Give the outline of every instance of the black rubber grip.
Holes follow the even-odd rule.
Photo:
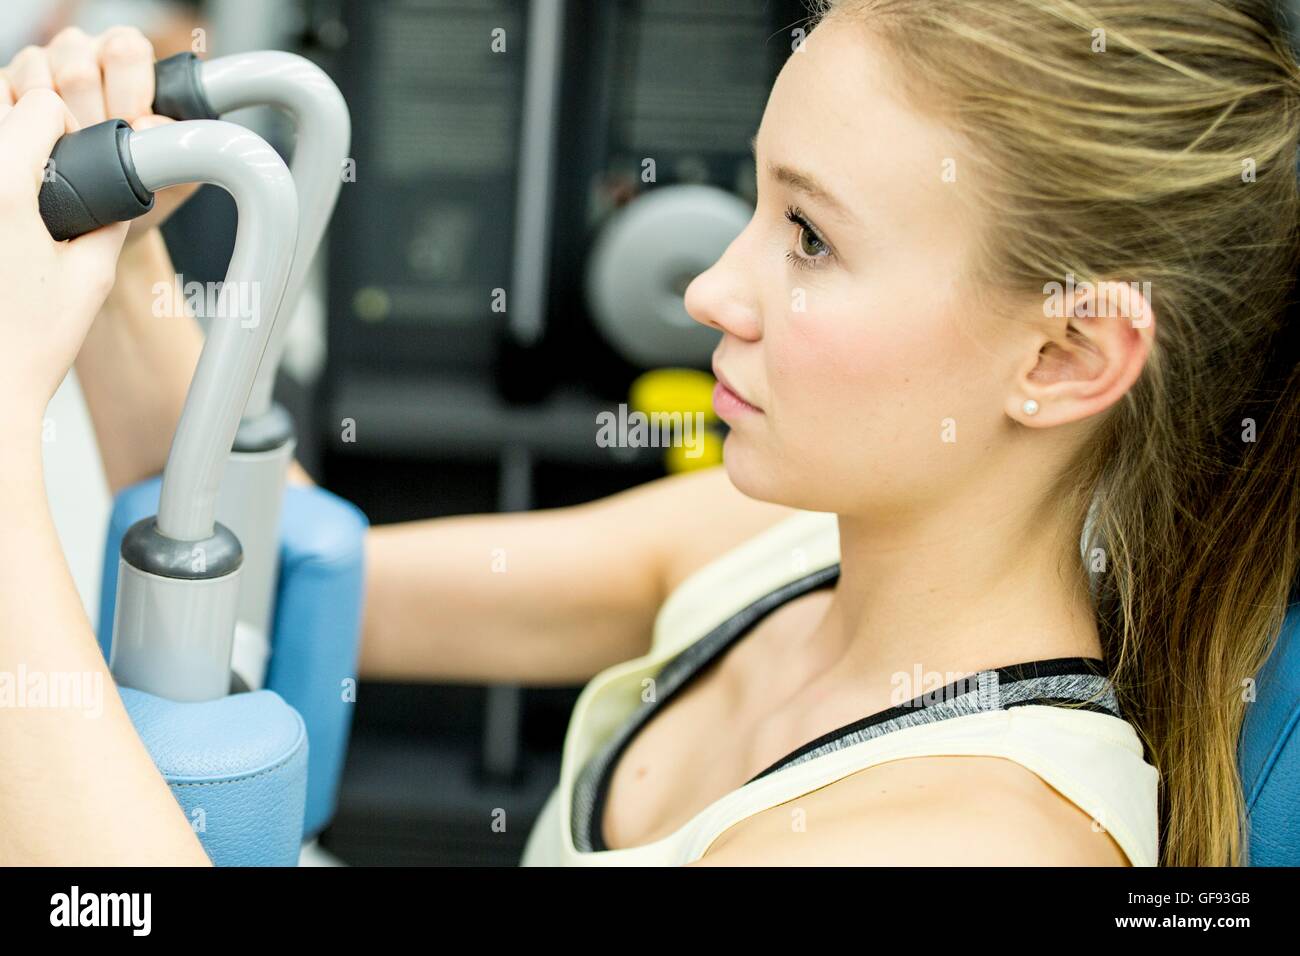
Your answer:
[[[171,56],[155,63],[155,96],[152,109],[155,114],[170,117],[177,120],[217,119],[218,115],[212,108],[203,89],[200,73],[201,61],[191,51]]]
[[[129,148],[131,129],[125,120],[106,121],[63,136],[55,143],[39,194],[40,213],[51,235],[57,240],[71,239],[111,223],[134,219],[153,209],[154,197],[138,177]]]

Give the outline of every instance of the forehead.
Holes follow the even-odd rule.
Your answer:
[[[961,181],[957,139],[941,122],[922,113],[907,102],[886,52],[865,23],[830,18],[822,22],[806,39],[804,51],[790,54],[771,92],[757,139],[760,162],[785,164],[809,174],[838,197],[864,225],[932,227],[954,211],[956,187]],[[956,162],[957,183],[945,180],[946,160]]]

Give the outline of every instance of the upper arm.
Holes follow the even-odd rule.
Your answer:
[[[661,596],[665,599],[679,584],[697,570],[775,524],[797,513],[794,508],[750,498],[735,488],[723,466],[668,476],[586,505],[618,528],[638,529],[643,550],[655,568]]]
[[[722,835],[695,865],[754,865],[1127,866],[1127,858],[1111,836],[1083,811],[1027,768],[998,757],[945,756],[902,759],[861,772],[745,820]],[[872,776],[871,770],[891,769],[884,776]]]
[[[611,514],[586,504],[528,511],[457,515],[371,527],[366,536],[366,590],[361,661],[362,674],[373,678],[497,682],[544,685],[581,683],[608,666],[643,654],[649,646],[653,620],[660,600],[658,573],[649,535],[628,515]]]
[[[523,512],[450,516],[371,528],[366,537],[366,593],[361,672],[371,677],[549,684],[582,682],[608,666],[645,654],[651,645],[654,621],[663,602],[684,576],[794,511],[747,498],[733,487],[723,468],[670,476],[580,505]]]

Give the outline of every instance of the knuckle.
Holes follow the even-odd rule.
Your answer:
[[[28,102],[29,106],[36,106],[43,110],[50,112],[56,112],[61,115],[64,108],[63,101],[54,90],[47,87],[38,87],[27,90],[23,95],[20,102]]]
[[[89,38],[87,34],[77,26],[68,26],[58,32],[54,37],[50,44],[51,46],[62,45],[85,45],[89,43]]]
[[[10,69],[20,69],[24,67],[33,60],[44,59],[46,54],[43,48],[33,45],[27,45],[21,49],[13,57],[10,63]]]
[[[28,90],[21,97],[18,102],[25,110],[35,110],[46,121],[52,126],[56,126],[61,134],[68,114],[68,109],[63,100],[58,93],[47,87],[40,87]]]
[[[92,61],[80,59],[61,64],[53,71],[53,78],[56,88],[63,90],[80,90],[99,87],[101,81],[98,68]]]
[[[126,26],[110,28],[103,36],[102,41],[103,56],[107,60],[118,62],[140,59],[153,60],[153,48],[151,43],[138,28]]]

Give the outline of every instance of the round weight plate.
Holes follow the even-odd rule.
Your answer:
[[[640,367],[651,368],[667,365],[707,365],[719,338],[718,332],[693,320],[684,309],[683,295],[691,280],[714,264],[750,220],[753,208],[741,198],[711,185],[689,184],[653,188],[613,214],[593,244],[586,273],[586,295],[597,327],[622,356]]]

